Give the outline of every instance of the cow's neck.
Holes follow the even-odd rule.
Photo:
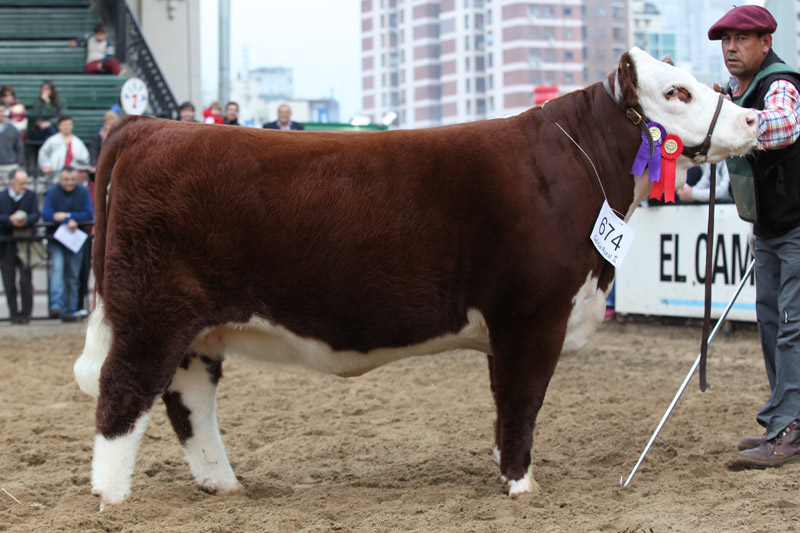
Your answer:
[[[647,173],[637,178],[631,175],[630,170],[641,143],[641,130],[629,120],[625,113],[604,89],[602,83],[597,83],[582,90],[574,92],[547,103],[544,110],[544,120],[557,120],[592,161],[597,170],[609,204],[628,219],[637,205],[648,196],[651,187]],[[584,157],[576,148],[576,157]],[[559,131],[556,135],[565,135]]]

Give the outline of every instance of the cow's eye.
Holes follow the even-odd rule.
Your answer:
[[[689,102],[691,99],[691,95],[687,89],[683,88],[676,87],[672,87],[664,93],[666,99],[671,100],[676,98],[685,103]]]

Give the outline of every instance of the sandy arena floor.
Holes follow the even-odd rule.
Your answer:
[[[359,378],[342,379],[293,368],[277,368],[246,359],[228,359],[219,395],[219,421],[232,464],[247,493],[223,499],[197,490],[163,409],[159,406],[142,443],[129,501],[100,513],[89,486],[94,404],[74,383],[70,369],[83,343],[81,325],[39,324],[24,328],[0,327],[0,532],[244,532],[333,531],[538,532],[797,531],[800,463],[769,471],[732,471],[727,468],[740,435],[760,433],[753,417],[769,392],[755,332],[737,332],[730,341],[719,338],[711,347],[708,393],[699,393],[695,377],[629,488],[620,488],[620,476],[627,476],[698,353],[700,329],[611,323],[603,326],[587,350],[562,360],[551,385],[536,428],[534,450],[535,474],[543,493],[511,501],[504,493],[491,457],[493,410],[484,355],[472,353],[413,359],[385,366]]]

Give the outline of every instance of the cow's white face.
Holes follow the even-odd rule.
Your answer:
[[[668,134],[678,135],[686,146],[696,146],[704,141],[718,103],[719,94],[699,82],[687,72],[655,59],[639,48],[634,48],[630,51],[638,84],[637,91],[638,101],[648,119],[663,124]],[[725,99],[711,138],[711,145],[708,155],[708,162],[718,162],[730,155],[743,155],[755,146],[758,133],[758,118],[752,110],[742,108]],[[703,161],[699,156],[694,165]],[[691,162],[682,157],[684,164]]]

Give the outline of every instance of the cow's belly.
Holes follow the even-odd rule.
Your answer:
[[[300,336],[281,326],[256,316],[246,323],[230,323],[206,330],[199,335],[192,344],[192,349],[198,353],[216,356],[223,353],[236,355],[240,354],[271,362],[303,366],[322,372],[345,376],[356,376],[393,361],[412,356],[435,354],[458,349],[472,349],[490,353],[488,329],[483,316],[479,311],[472,309],[468,311],[466,325],[457,333],[443,335],[418,344],[396,348],[377,348],[366,353],[333,350],[330,345],[318,339]]]

